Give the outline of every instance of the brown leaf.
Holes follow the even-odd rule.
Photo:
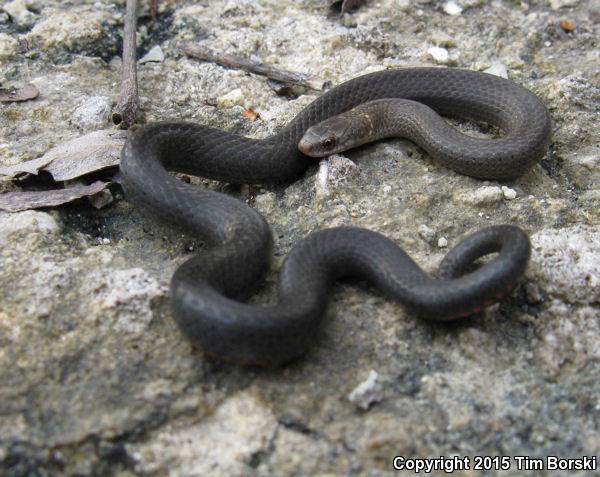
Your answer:
[[[91,196],[105,189],[111,182],[107,182],[98,181],[88,185],[76,185],[68,188],[62,189],[42,191],[25,191],[11,192],[0,194],[0,210],[11,212],[17,212],[32,209],[58,206],[86,196]]]
[[[250,108],[249,108],[242,112],[242,116],[243,116],[249,119],[253,122],[257,120],[259,117],[259,113],[254,110]]]
[[[29,100],[34,99],[39,95],[39,90],[32,84],[28,84],[20,88],[0,88],[0,102],[14,102],[25,101]]]
[[[37,174],[39,170],[46,170],[52,175],[55,181],[62,181],[77,178],[83,175],[109,167],[118,165],[120,160],[120,152],[125,142],[128,131],[100,130],[85,135],[58,145],[47,152],[42,157],[11,166],[0,167],[0,174],[13,178],[24,173]]]

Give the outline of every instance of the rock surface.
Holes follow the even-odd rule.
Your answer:
[[[369,288],[344,283],[337,288],[321,333],[306,357],[278,370],[243,369],[211,361],[182,337],[171,317],[167,285],[176,266],[205,245],[196,239],[141,215],[113,186],[114,201],[100,209],[85,201],[53,211],[0,213],[0,475],[194,475],[211,476],[400,475],[391,468],[394,455],[414,457],[509,455],[577,457],[599,455],[600,385],[600,153],[599,15],[594,0],[552,0],[515,2],[380,0],[341,17],[327,17],[327,6],[318,0],[209,1],[160,1],[157,21],[152,24],[145,1],[139,27],[139,57],[158,45],[165,61],[139,64],[142,123],[165,119],[192,120],[254,137],[266,137],[288,122],[320,93],[309,91],[292,100],[274,94],[264,78],[187,58],[174,47],[178,40],[200,40],[209,47],[315,75],[336,84],[360,74],[385,68],[434,64],[432,48],[446,50],[446,64],[504,75],[532,90],[548,105],[554,124],[554,139],[547,157],[517,181],[486,183],[445,170],[409,141],[389,140],[348,153],[346,158],[315,165],[296,182],[275,188],[234,187],[191,178],[201,186],[227,191],[254,205],[271,224],[275,241],[275,264],[264,299],[273,298],[277,271],[293,244],[312,231],[337,224],[367,227],[389,236],[430,272],[462,235],[490,224],[510,223],[522,226],[532,237],[532,257],[526,277],[511,297],[477,317],[449,324],[424,322]],[[33,82],[42,94],[33,101],[3,105],[0,120],[0,168],[34,159],[96,127],[106,128],[104,107],[118,96],[123,1],[89,0],[77,2],[12,0],[0,6],[0,71],[2,87]],[[47,185],[43,179],[0,183],[0,192]],[[457,126],[471,134],[486,135],[486,128],[460,122]],[[540,475],[516,470],[515,460],[503,475]],[[567,34],[559,25],[562,20],[574,21],[576,29]],[[256,122],[242,116],[245,107],[260,113]],[[458,475],[488,475],[474,471]]]

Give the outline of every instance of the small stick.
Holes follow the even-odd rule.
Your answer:
[[[127,0],[126,7],[126,13],[124,23],[121,88],[117,104],[113,110],[112,117],[113,123],[122,127],[127,128],[131,126],[135,121],[139,105],[137,81],[136,48],[137,6],[137,0]]]
[[[186,41],[180,41],[176,46],[188,55],[206,61],[211,61],[226,67],[238,69],[257,74],[266,76],[274,80],[289,84],[294,84],[303,86],[317,90],[321,90],[328,85],[328,82],[319,79],[305,74],[278,69],[273,66],[241,57],[215,51],[198,44]]]
[[[156,19],[157,12],[158,0],[150,0],[150,5],[151,17],[154,22]]]

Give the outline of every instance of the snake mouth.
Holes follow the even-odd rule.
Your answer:
[[[303,138],[298,142],[298,147],[299,151],[306,155],[310,155],[311,149],[312,143],[311,145],[309,141],[307,141]]]
[[[319,143],[315,140],[311,140],[310,136],[315,136],[309,130],[301,139],[298,144],[298,149],[304,154],[311,157],[320,157],[320,154],[318,152],[317,147]]]

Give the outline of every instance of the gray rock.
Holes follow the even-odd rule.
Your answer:
[[[20,240],[27,236],[38,234],[58,234],[61,228],[53,216],[45,212],[33,211],[22,211],[24,212],[12,213],[0,212],[0,240],[5,241],[13,241]]]
[[[435,231],[426,225],[425,224],[421,224],[418,228],[419,235],[428,243],[432,243],[434,239],[436,234]]]
[[[33,8],[38,9],[39,7],[36,2],[29,0],[11,0],[4,4],[2,7],[5,13],[10,17],[11,21],[20,27],[25,28],[31,27],[36,22],[36,15],[31,11]]]
[[[163,51],[159,45],[156,45],[150,49],[143,57],[138,60],[138,63],[141,64],[149,62],[157,62],[162,63],[165,58]]]
[[[92,8],[83,13],[73,9],[66,9],[62,11],[54,9],[45,9],[45,14],[24,37],[32,49],[49,53],[55,57],[65,57],[64,52],[76,53],[96,50],[105,46],[103,42],[106,38],[108,28],[116,22],[114,18],[106,9]]]
[[[119,333],[141,334],[146,331],[153,317],[152,304],[157,298],[166,295],[166,288],[158,284],[157,280],[147,274],[144,270],[137,268],[123,270],[115,270],[111,269],[99,270],[90,276],[83,290],[93,296],[91,307],[87,316],[91,317],[102,316],[102,321],[98,326],[105,326]]]
[[[257,370],[216,363],[188,343],[173,320],[167,286],[175,268],[195,253],[204,253],[207,246],[197,237],[158,222],[127,202],[115,184],[113,202],[98,210],[86,200],[52,211],[0,215],[0,475],[243,475],[248,477],[326,475],[391,476],[393,456],[556,455],[598,455],[597,399],[600,376],[598,270],[600,207],[597,152],[600,136],[597,38],[600,26],[592,20],[593,2],[489,2],[456,0],[463,13],[449,17],[443,2],[382,0],[368,3],[339,20],[326,17],[322,2],[316,0],[271,2],[248,1],[161,2],[156,24],[138,28],[140,44],[160,44],[166,59],[139,67],[142,113],[138,124],[168,119],[189,120],[260,139],[280,129],[322,92],[306,91],[293,100],[275,95],[264,78],[186,57],[173,49],[178,39],[197,40],[216,50],[252,57],[289,69],[313,74],[336,84],[358,75],[387,68],[436,65],[426,51],[433,46],[446,48],[451,65],[481,71],[501,62],[514,80],[535,92],[548,106],[553,122],[552,150],[541,163],[513,182],[487,183],[452,172],[407,140],[389,140],[346,153],[347,159],[313,164],[293,184],[242,188],[191,177],[193,185],[234,194],[262,212],[274,232],[274,264],[256,301],[274,300],[280,265],[296,242],[313,231],[336,225],[362,226],[389,236],[429,273],[435,271],[448,246],[456,245],[462,236],[487,225],[507,223],[521,226],[532,238],[532,255],[526,276],[511,295],[474,318],[447,325],[425,321],[361,283],[336,284],[324,323],[307,355],[281,370]],[[38,1],[31,28],[0,21],[0,77],[10,84],[34,83],[41,95],[33,101],[4,105],[0,117],[0,162],[3,170],[36,172],[51,149],[58,178],[94,171],[86,160],[104,136],[79,145],[72,160],[62,147],[83,134],[69,119],[85,97],[98,96],[115,100],[120,79],[119,43],[125,3],[108,0],[73,2]],[[365,411],[347,398],[372,369],[386,379],[381,393],[363,393]],[[1,192],[47,186],[33,178],[0,182]],[[485,126],[451,120],[461,131],[484,139],[497,133]],[[560,31],[555,7],[578,24],[573,35]],[[243,96],[226,107],[214,108],[214,101],[238,89]],[[245,106],[255,109],[261,117],[253,122],[240,115]],[[117,158],[123,139],[111,147],[110,164]],[[515,468],[502,475],[522,476]]]
[[[109,97],[103,96],[92,96],[83,100],[73,112],[70,119],[71,123],[75,126],[84,130],[88,130],[101,129],[107,125],[111,111],[112,105],[112,101]]]
[[[366,380],[365,380],[352,390],[348,397],[349,400],[361,409],[366,410],[374,404],[381,401],[383,398],[382,391],[383,393],[383,386],[377,372],[373,370],[371,370]]]
[[[569,303],[579,303],[592,304],[600,301],[600,227],[596,226],[575,225],[558,230],[551,229],[538,232],[531,237],[534,252],[529,275],[550,295]]]
[[[254,457],[262,452],[268,452],[277,429],[277,422],[275,417],[258,396],[250,391],[243,391],[230,397],[218,406],[211,415],[199,422],[186,425],[174,425],[155,433],[142,445],[128,445],[128,452],[136,462],[136,471],[146,474],[151,473],[174,475],[225,475],[235,477],[254,475],[253,464]]]
[[[0,59],[9,59],[15,56],[18,52],[18,43],[16,39],[12,36],[5,33],[0,33]]]

